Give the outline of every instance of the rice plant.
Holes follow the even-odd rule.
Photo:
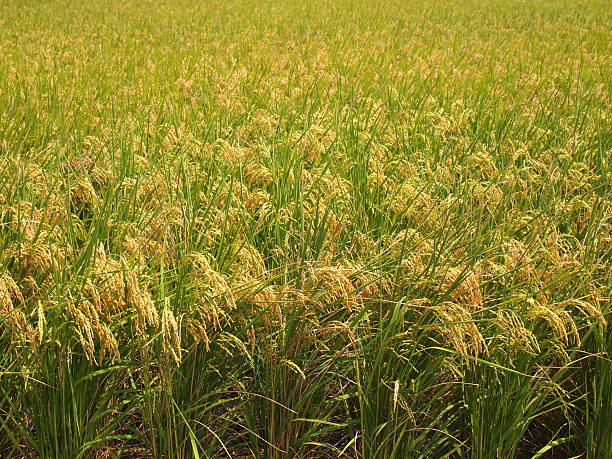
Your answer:
[[[612,176],[610,7],[605,1],[437,1],[307,0],[303,2],[191,0],[156,2],[45,0],[27,3],[11,0],[0,3],[0,347],[0,456],[55,458],[126,457],[175,458],[488,458],[611,457],[612,370],[610,337]]]

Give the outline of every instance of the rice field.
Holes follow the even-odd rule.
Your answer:
[[[612,458],[612,341],[611,337],[612,183],[612,9],[607,1],[448,0],[154,1],[5,0],[0,7],[0,458],[468,458],[472,459],[569,458]]]

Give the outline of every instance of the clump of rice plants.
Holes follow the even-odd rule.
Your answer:
[[[611,457],[612,375],[610,325],[612,222],[610,7],[603,1],[418,2],[361,0],[278,2],[176,0],[170,2],[44,0],[0,3],[0,346],[0,457],[87,458],[91,457],[212,458],[487,458]]]

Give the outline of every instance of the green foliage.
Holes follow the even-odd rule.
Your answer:
[[[0,348],[0,457],[101,457],[257,457],[469,458],[610,457],[612,389],[610,291],[611,216],[610,35],[611,11],[606,1],[437,1],[307,0],[303,2],[191,0],[156,2],[45,0],[0,3]]]

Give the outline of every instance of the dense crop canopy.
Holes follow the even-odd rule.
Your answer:
[[[0,457],[295,457],[434,458],[610,457],[612,390],[610,322],[611,264],[611,9],[607,1],[376,1],[372,0],[234,1],[5,0],[0,5]]]

